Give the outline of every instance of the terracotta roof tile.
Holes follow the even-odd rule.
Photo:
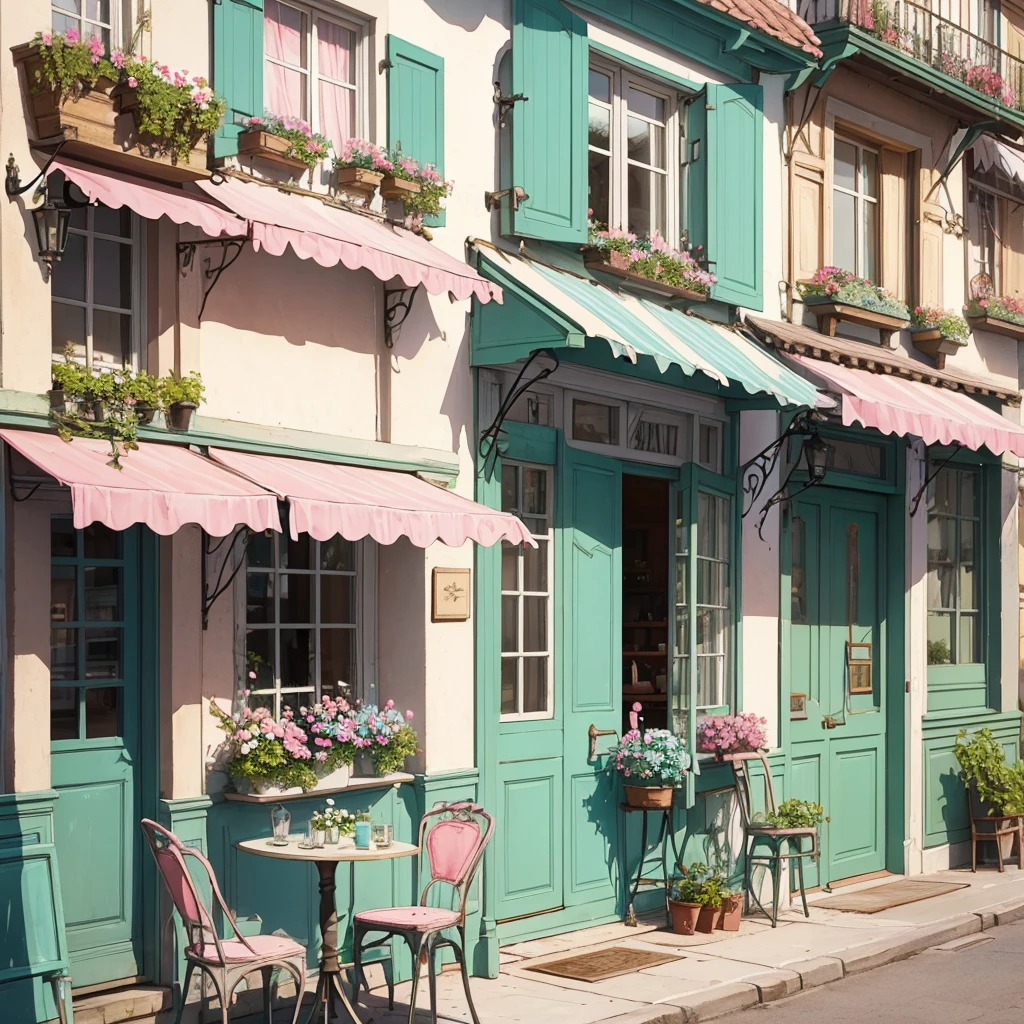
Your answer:
[[[699,0],[708,6],[730,16],[756,30],[818,58],[822,56],[819,46],[820,41],[809,25],[780,0]]]

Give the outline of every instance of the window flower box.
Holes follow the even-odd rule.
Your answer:
[[[716,277],[702,268],[690,253],[673,250],[656,232],[650,239],[640,239],[633,234],[617,230],[599,231],[591,229],[589,243],[581,249],[585,269],[615,276],[629,281],[632,285],[665,297],[698,302],[707,300]]]
[[[238,139],[238,148],[240,156],[261,159],[282,167],[294,176],[300,176],[308,170],[307,164],[293,154],[293,147],[289,140],[261,129],[252,127],[240,132]]]
[[[964,310],[965,317],[972,330],[980,330],[1012,338],[1019,341],[1024,339],[1024,300],[1011,296],[1004,297],[983,294],[972,297]]]
[[[372,200],[384,177],[383,173],[359,166],[337,166],[336,171],[336,177],[337,187],[339,191],[368,203]]]
[[[630,282],[635,286],[662,296],[698,302],[706,302],[709,296],[689,289],[671,286],[628,270],[629,258],[623,254],[612,251],[608,260],[602,258],[599,250],[592,250],[593,254],[584,252],[584,266],[587,270],[609,274]]]
[[[838,323],[843,322],[878,330],[882,344],[893,348],[892,336],[908,325],[908,319],[881,313],[852,304],[832,301],[827,298],[821,300],[805,298],[804,302],[818,322],[819,332],[835,338]]]
[[[797,287],[803,302],[818,322],[818,330],[834,338],[839,322],[844,322],[878,330],[882,344],[892,348],[892,335],[905,327],[912,317],[904,304],[880,287],[867,280],[835,267],[828,266],[819,269],[811,280],[798,282]]]
[[[421,187],[418,181],[398,177],[392,174],[388,174],[383,177],[380,186],[381,195],[386,200],[398,199],[404,201],[414,195],[418,195]]]
[[[924,306],[916,306],[911,315],[911,322],[908,328],[915,348],[934,359],[939,369],[944,367],[946,357],[955,353],[966,345],[970,332],[969,325],[963,317],[951,311]]]
[[[968,316],[967,321],[973,331],[984,331],[1012,338],[1018,341],[1024,341],[1024,324],[998,318],[990,315],[984,316]]]

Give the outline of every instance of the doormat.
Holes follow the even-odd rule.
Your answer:
[[[525,968],[529,970],[587,982],[597,982],[682,959],[681,956],[625,947],[613,947],[568,957]]]
[[[867,914],[872,914],[888,909],[932,898],[967,887],[967,883],[952,883],[912,880],[904,880],[876,886],[856,892],[842,894],[811,903],[812,907]]]

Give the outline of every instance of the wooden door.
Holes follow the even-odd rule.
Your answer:
[[[55,833],[73,983],[78,988],[142,975],[141,914],[139,743],[140,726],[139,527],[118,534],[98,524],[76,532],[69,517],[54,516],[51,523],[51,778],[59,797],[55,805]]]

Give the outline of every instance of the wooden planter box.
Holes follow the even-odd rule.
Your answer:
[[[91,162],[168,182],[180,182],[208,177],[205,142],[193,148],[190,164],[178,163],[172,157],[160,154],[152,143],[137,134],[132,110],[137,104],[135,92],[106,79],[100,79],[95,86],[63,100],[38,79],[42,66],[37,47],[30,43],[11,48],[15,62],[22,65],[25,73],[27,105],[37,141],[64,142],[61,152],[66,155],[83,157]]]
[[[372,199],[377,188],[381,183],[384,177],[382,173],[361,167],[336,167],[336,179],[338,189],[348,195],[363,199],[364,203],[369,203]]]
[[[629,270],[630,262],[626,255],[618,251],[588,247],[583,250],[585,268],[590,271],[608,274],[628,281],[635,286],[661,296],[699,302],[707,301],[709,295],[687,289],[671,286],[635,273]]]
[[[1012,338],[1018,341],[1024,340],[1024,325],[987,316],[967,317],[967,321],[973,331],[980,330]]]
[[[945,337],[938,328],[920,327],[910,326],[909,330],[912,343],[918,350],[934,359],[938,369],[944,368],[946,357],[954,354],[963,347],[965,343]]]
[[[257,128],[250,128],[239,134],[238,143],[239,154],[251,158],[259,158],[285,168],[295,176],[300,176],[309,170],[308,165],[296,157],[290,155],[291,145],[287,140]]]
[[[420,192],[420,183],[396,177],[392,175],[385,175],[380,185],[381,196],[386,200],[399,199],[403,200]]]
[[[893,335],[907,326],[909,319],[883,314],[857,306],[835,301],[815,301],[811,298],[804,298],[804,304],[817,319],[819,332],[834,338],[839,323],[844,322],[878,330],[882,344],[891,348],[895,347],[892,341]]]

